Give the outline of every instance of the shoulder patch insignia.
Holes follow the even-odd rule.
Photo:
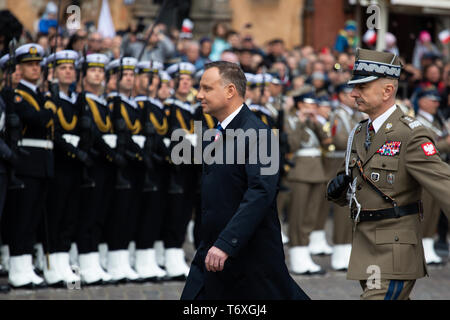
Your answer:
[[[17,94],[16,94],[14,98],[14,102],[17,103],[23,102],[21,101],[23,100],[22,96],[21,96]]]
[[[432,142],[428,142],[421,145],[421,146],[426,156],[431,156],[437,153],[436,149]]]

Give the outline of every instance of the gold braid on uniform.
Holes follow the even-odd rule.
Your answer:
[[[35,99],[30,94],[25,91],[17,89],[16,88],[16,93],[20,94],[24,99],[36,109],[36,111],[40,111],[40,109],[39,105]]]
[[[86,101],[88,104],[91,110],[95,122],[100,131],[106,133],[106,132],[110,132],[112,126],[110,118],[107,114],[106,119],[106,123],[103,122],[97,107],[94,101],[86,96]]]
[[[78,116],[74,115],[71,122],[67,122],[64,116],[62,108],[58,108],[57,113],[59,121],[62,126],[64,130],[68,131],[72,131],[75,127],[77,122],[77,117]]]
[[[168,129],[168,122],[166,117],[163,118],[163,122],[161,126],[153,112],[150,112],[150,113],[149,117],[156,130],[159,135],[164,135],[167,133]]]
[[[40,110],[39,104],[37,102],[33,97],[32,95],[31,95],[25,91],[16,88],[15,92],[19,94],[31,105],[35,108],[35,110],[39,112]],[[53,139],[54,135],[54,122],[52,118],[46,125],[46,128],[51,128],[51,139]],[[45,109],[50,109],[54,111],[52,112],[56,112],[56,107],[51,101],[47,101],[44,106]],[[24,135],[27,129],[26,125],[22,131],[22,135]]]
[[[44,105],[44,108],[48,110],[52,110],[54,115],[57,111],[57,108],[55,104],[52,101],[48,100],[47,100]],[[52,119],[46,124],[46,128],[51,128],[51,140],[55,139],[54,138],[54,120]]]
[[[187,127],[183,117],[179,109],[177,109],[176,112],[176,117],[180,124],[182,128],[192,134],[194,131],[194,125],[193,120],[190,120],[190,127],[192,128],[188,129]]]
[[[124,119],[129,130],[132,131],[132,134],[137,134],[141,131],[142,127],[140,122],[139,119],[136,119],[133,125],[129,117],[128,113],[124,104],[121,104],[121,114]]]
[[[213,118],[208,114],[204,113],[204,117],[209,128],[209,129],[213,129],[215,126]]]
[[[268,124],[268,120],[266,116],[265,115],[261,115],[261,119],[267,126]]]
[[[168,124],[166,116],[165,118],[164,116],[162,124],[159,123],[156,117],[153,112],[150,112],[149,117],[149,118],[156,130],[159,135],[164,135],[167,133],[168,129]],[[144,106],[143,104],[143,101],[139,101],[138,103],[141,108],[142,110]]]

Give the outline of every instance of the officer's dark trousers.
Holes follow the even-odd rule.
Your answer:
[[[60,252],[68,252],[76,232],[76,225],[78,221],[80,198],[80,191],[82,168],[80,164],[73,161],[67,161],[55,159],[55,174],[54,178],[50,180],[47,201],[48,225],[48,231],[49,243],[44,242],[44,247],[49,253]]]
[[[167,199],[167,187],[168,175],[167,168],[164,166],[155,165],[155,171],[152,176],[153,180],[158,186],[158,191],[141,193],[141,207],[139,211],[139,215],[137,218],[137,223],[135,231],[135,237],[136,249],[148,249],[153,247],[155,241],[161,238],[162,233],[161,231]]]
[[[131,189],[117,190],[116,188],[113,193],[112,205],[109,216],[107,218],[105,239],[110,251],[128,249],[128,246],[133,237],[136,225],[142,192],[143,168],[134,163],[128,165],[123,172],[125,177],[131,184]]]
[[[85,189],[81,189],[80,193],[81,197],[76,236],[77,250],[81,254],[98,251],[98,245],[100,242],[110,204],[115,181],[114,175],[116,170],[113,165],[105,161],[96,161],[94,166],[90,171],[91,176],[94,180],[96,185],[95,188]]]
[[[194,165],[182,165],[180,172],[180,179],[183,189],[183,194],[168,194],[168,205],[169,205],[166,219],[164,220],[163,235],[163,239],[165,248],[181,248],[185,240],[186,230],[188,224],[192,216],[195,195],[197,184],[196,178],[197,177]]]
[[[17,175],[18,178],[25,183],[25,189],[13,190],[9,190],[7,201],[8,202],[6,216],[7,214],[5,229],[8,230],[7,235],[10,252],[10,256],[16,256],[33,253],[33,247],[36,237],[37,229],[43,217],[44,207],[48,189],[48,178],[36,178]]]

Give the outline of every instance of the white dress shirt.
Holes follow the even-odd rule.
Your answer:
[[[395,104],[387,110],[381,115],[374,120],[369,119],[369,126],[371,122],[372,123],[375,133],[377,133],[380,128],[393,112],[395,112],[396,108],[397,108]]]
[[[242,108],[243,106],[243,104],[238,108],[231,114],[227,117],[221,122],[218,123],[219,126],[220,124],[224,131],[225,130],[229,123],[235,118]]]

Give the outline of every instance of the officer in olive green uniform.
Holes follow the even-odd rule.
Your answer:
[[[421,239],[421,187],[431,193],[448,216],[450,212],[450,167],[442,161],[436,149],[432,135],[420,122],[404,114],[395,104],[395,99],[401,67],[398,57],[390,53],[360,49],[357,53],[352,80],[348,83],[356,85],[351,94],[358,105],[358,109],[368,114],[369,120],[363,121],[351,131],[344,165],[339,171],[337,177],[329,182],[327,190],[327,198],[341,205],[349,204],[354,225],[352,248],[347,278],[360,281],[363,291],[361,299],[408,299],[416,279],[427,275]]]
[[[436,142],[436,148],[441,153],[441,157],[445,160],[445,155],[450,152],[450,137],[442,121],[437,114],[440,100],[440,96],[435,86],[432,85],[421,89],[417,96],[419,108],[417,115],[417,119],[426,127],[431,131],[432,135]],[[434,249],[434,242],[433,238],[436,233],[440,214],[440,207],[433,199],[432,195],[424,189],[422,198],[424,211],[424,220],[422,224],[423,236],[422,242],[424,248],[425,260],[427,264],[440,264],[443,262],[441,257],[438,256]]]
[[[323,273],[323,269],[312,261],[308,247],[310,234],[313,230],[321,208],[320,204],[323,200],[322,185],[326,180],[321,159],[321,147],[326,136],[322,129],[322,125],[317,120],[315,116],[317,105],[316,99],[311,92],[303,92],[293,98],[299,109],[293,108],[287,119],[288,123],[286,130],[290,147],[294,154],[295,166],[289,172],[287,178],[291,192],[291,199],[288,211],[289,221],[289,235],[290,247],[289,251],[291,271],[296,274],[312,274]]]
[[[308,247],[311,255],[330,255],[333,251],[332,247],[329,245],[326,239],[325,225],[330,212],[330,203],[326,201],[321,201],[313,231],[309,234],[309,245]],[[330,144],[331,140],[331,133],[329,120],[331,111],[331,103],[329,95],[325,91],[321,91],[320,95],[317,95],[318,105],[317,113],[316,117],[321,126],[324,133],[326,134],[328,142],[328,149],[322,148],[322,162],[325,174],[327,171],[327,163],[324,157],[326,152],[334,147]],[[327,181],[333,177],[335,173],[335,171],[331,177],[327,176],[325,181],[322,184],[320,193],[324,193],[326,189]]]

